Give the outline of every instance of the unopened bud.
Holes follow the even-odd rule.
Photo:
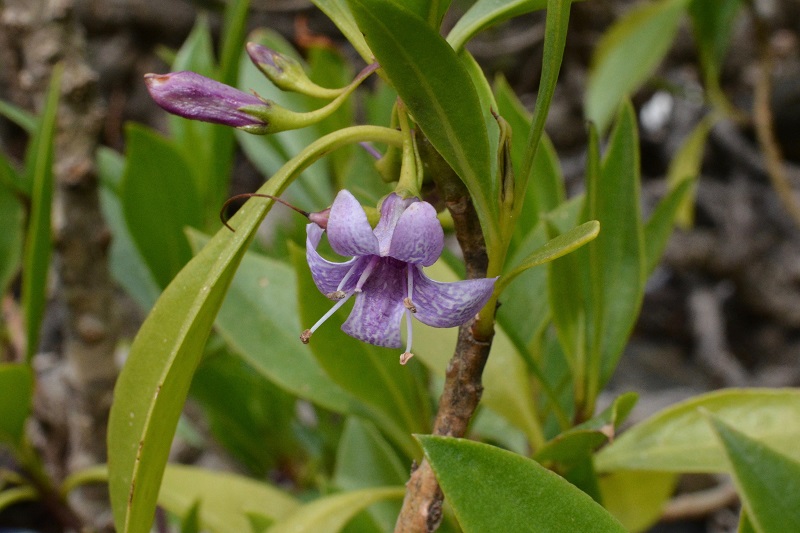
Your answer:
[[[323,229],[327,229],[327,226],[330,213],[330,207],[322,211],[310,213],[308,215],[308,219],[312,222],[316,224]]]
[[[299,62],[292,57],[282,54],[255,42],[248,42],[246,48],[249,56],[258,69],[277,87],[285,91],[296,92],[318,98],[331,99],[340,95],[345,89],[329,89],[321,87],[310,80]]]

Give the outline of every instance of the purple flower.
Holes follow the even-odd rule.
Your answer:
[[[145,82],[152,97],[157,104],[170,113],[186,118],[230,126],[242,129],[252,133],[265,133],[269,125],[265,120],[254,115],[253,111],[260,110],[266,111],[271,105],[254,95],[246,93],[232,87],[190,71],[162,74],[145,74]]]
[[[423,272],[421,267],[433,265],[443,250],[443,232],[434,208],[428,203],[415,198],[404,199],[393,192],[382,203],[380,219],[374,230],[370,227],[364,210],[351,193],[343,189],[337,196],[330,210],[327,226],[329,244],[337,254],[354,257],[345,263],[329,262],[316,251],[324,229],[313,223],[307,225],[307,258],[315,284],[322,293],[337,303],[311,328],[303,332],[300,339],[306,344],[313,332],[353,295],[357,294],[354,308],[341,328],[347,334],[368,343],[393,348],[401,348],[400,322],[405,314],[407,327],[407,346],[399,361],[404,364],[411,356],[411,316],[433,327],[454,327],[468,322],[490,298],[496,278],[478,279],[447,283],[432,281]]]

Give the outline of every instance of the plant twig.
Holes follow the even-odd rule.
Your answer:
[[[489,355],[492,339],[476,339],[473,333],[474,320],[460,327],[454,354],[447,367],[445,382],[433,428],[433,435],[463,437],[482,395],[482,373]],[[453,217],[456,235],[464,255],[468,279],[485,277],[488,264],[485,244],[476,212],[465,187],[452,170],[426,141],[421,138],[419,145],[421,156],[426,162],[448,209]],[[441,522],[443,497],[430,464],[425,459],[411,474],[402,508],[396,524],[395,533],[428,533],[436,530]]]

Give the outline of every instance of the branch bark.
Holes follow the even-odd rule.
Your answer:
[[[474,320],[460,327],[454,354],[447,367],[444,387],[433,428],[433,434],[463,438],[483,392],[482,375],[491,348],[492,338],[476,338],[473,332]],[[421,156],[427,165],[447,208],[453,217],[456,234],[464,256],[468,280],[485,277],[488,264],[485,244],[476,212],[466,188],[458,177],[427,141],[423,140],[419,145]],[[401,511],[396,524],[395,533],[426,533],[435,531],[441,523],[443,496],[428,460],[423,459],[420,465],[412,471]]]

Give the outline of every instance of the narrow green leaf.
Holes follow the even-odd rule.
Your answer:
[[[0,491],[0,512],[15,504],[26,501],[33,501],[39,499],[39,495],[36,489],[30,486],[20,486]]]
[[[24,235],[24,210],[21,202],[12,189],[5,183],[0,183],[0,226],[3,230],[0,234],[0,295],[4,295],[9,285],[18,272],[21,264]]]
[[[63,65],[58,63],[53,69],[43,112],[37,129],[34,134],[26,159],[27,181],[32,184],[30,213],[23,256],[22,303],[25,321],[25,335],[26,341],[25,360],[30,361],[37,350],[41,323],[44,314],[48,274],[52,249],[51,217],[54,183],[53,164],[56,123]]]
[[[795,460],[800,460],[800,449],[797,445],[797,439],[800,434],[800,391],[793,389],[727,389],[698,396],[665,409],[623,433],[615,442],[599,452],[596,457],[597,471],[638,470],[681,472],[722,472],[728,468],[718,442],[700,410],[702,408],[737,426],[741,431]]]
[[[594,268],[601,283],[602,326],[598,326],[602,341],[600,378],[598,390],[607,382],[613,372],[637,318],[642,301],[645,278],[645,260],[643,227],[640,210],[640,183],[639,146],[635,111],[629,103],[622,107],[609,143],[609,147],[603,161],[597,188],[596,204],[593,218],[599,220],[603,231],[589,247],[596,249]]]
[[[300,533],[336,533],[361,511],[373,504],[384,500],[395,499],[402,499],[405,493],[405,487],[398,487],[373,488],[347,492],[319,498],[298,508],[294,512],[272,525],[267,533],[283,533],[287,532]]]
[[[515,278],[526,270],[552,261],[570,253],[596,238],[600,232],[600,223],[594,220],[579,226],[550,240],[541,247],[526,257],[507,274],[502,277],[497,283],[496,291],[500,292]]]
[[[447,500],[452,505],[459,523],[465,533],[534,532],[544,531],[572,533],[577,531],[608,532],[623,532],[623,528],[610,514],[588,496],[567,481],[532,460],[488,445],[461,439],[425,435],[418,438],[434,470]]]
[[[31,136],[35,133],[37,126],[37,117],[33,114],[9,102],[0,99],[0,115],[6,118],[20,127]]]
[[[740,512],[740,519],[738,528],[737,533],[759,533],[755,528],[747,513],[745,508],[742,508]]]
[[[622,523],[628,531],[635,532],[646,531],[658,521],[662,514],[663,508],[673,493],[678,481],[678,474],[669,472],[627,471],[622,470],[598,476],[604,507]]]
[[[246,38],[248,12],[250,5],[250,0],[235,0],[235,1],[227,3],[224,16],[223,40],[221,44],[219,68],[221,82],[230,85],[235,85],[238,77],[239,59],[245,44]]]
[[[312,0],[312,3],[324,13],[339,29],[363,59],[367,62],[371,62],[374,56],[357,25],[349,6],[347,0]]]
[[[646,223],[644,229],[644,239],[646,262],[646,276],[650,275],[658,265],[670,237],[677,214],[685,201],[690,199],[690,192],[695,186],[695,182],[691,180],[685,180],[667,194],[659,203],[655,210]]]
[[[489,248],[498,242],[496,188],[489,180],[493,159],[477,92],[467,71],[449,44],[423,20],[389,0],[349,0],[352,11],[373,52],[419,126],[437,150],[465,183],[472,197]]]
[[[634,91],[650,76],[667,52],[676,34],[681,17],[690,0],[662,0],[636,6],[619,20],[605,33],[597,47],[592,62],[585,101],[586,117],[596,124],[601,132],[606,130],[616,110],[623,99]]]
[[[454,49],[458,51],[479,32],[501,22],[522,14],[545,8],[548,0],[477,0],[459,20],[447,36],[447,40]]]
[[[127,149],[127,164],[120,188],[120,199],[128,230],[156,282],[162,287],[166,287],[172,279],[191,257],[191,250],[184,234],[184,227],[189,226],[199,227],[202,223],[202,208],[190,168],[185,159],[171,142],[146,127],[130,123],[126,129]]]
[[[319,364],[333,381],[361,401],[377,410],[381,415],[373,421],[386,432],[409,456],[413,456],[415,447],[410,434],[426,430],[430,426],[427,417],[421,415],[424,399],[418,397],[413,374],[398,363],[400,351],[371,345],[350,337],[339,329],[349,314],[351,307],[345,306],[328,319],[314,334],[308,346],[302,346],[311,351]],[[331,309],[333,303],[318,291],[314,283],[306,259],[305,252],[292,245],[290,249],[298,281],[297,295],[300,317],[304,324],[312,325]],[[393,425],[397,430],[389,430]]]
[[[731,466],[731,472],[749,519],[756,530],[762,533],[781,533],[789,531],[800,531],[800,462],[777,451],[764,443],[761,439],[748,436],[724,421],[719,416],[708,415],[708,420],[721,444]]]
[[[0,365],[0,390],[4,392],[0,396],[0,441],[9,444],[15,449],[19,448],[24,437],[24,424],[31,410],[31,406],[33,390],[33,371],[28,365],[7,363]]]
[[[180,533],[200,533],[199,510],[199,502],[195,502],[190,508],[185,515],[181,517],[181,524]]]
[[[145,533],[149,530],[155,508],[158,489],[167,460],[170,445],[191,380],[225,293],[252,237],[272,204],[270,200],[253,198],[244,205],[229,223],[238,230],[233,234],[226,228],[219,231],[202,251],[190,261],[165,290],[142,326],[131,348],[128,359],[117,381],[109,422],[108,446],[109,458],[109,486],[116,527],[122,533]],[[343,145],[358,141],[399,142],[399,134],[391,130],[370,126],[356,126],[318,140],[290,161],[257,192],[279,196],[295,176],[320,156]]]
[[[694,199],[697,180],[699,180],[703,154],[707,138],[712,126],[716,123],[718,117],[714,115],[707,115],[692,131],[685,139],[669,166],[667,174],[667,181],[670,191],[674,190],[685,181],[689,181],[693,185],[689,194],[681,203],[675,216],[675,221],[683,230],[692,227],[694,216]]]

